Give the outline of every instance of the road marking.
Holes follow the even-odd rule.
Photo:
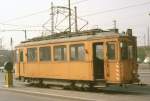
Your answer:
[[[33,94],[42,95],[55,97],[59,97],[69,99],[73,99],[87,101],[98,101],[95,99],[88,99],[90,98],[86,99],[88,98],[78,97],[71,96],[67,95],[69,96],[55,94],[45,93],[43,93],[36,91],[31,92],[31,91],[22,90],[18,89],[20,90],[13,88],[8,88],[0,87],[0,89],[12,91],[24,93],[29,94]]]

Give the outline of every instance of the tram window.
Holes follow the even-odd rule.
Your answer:
[[[20,51],[16,50],[15,55],[16,55],[15,60],[17,64],[19,60],[19,58],[18,60],[19,56],[19,52]]]
[[[76,61],[80,60],[84,60],[85,58],[85,56],[84,45],[72,45],[70,48],[70,59],[75,61],[78,60]]]
[[[28,48],[27,51],[27,61],[29,62],[33,62],[37,61],[37,48]]]
[[[24,59],[23,54],[23,50],[21,50],[20,53],[20,62],[23,62],[23,57]]]
[[[131,46],[128,46],[128,50],[129,58],[132,59],[133,59],[134,55],[133,50],[133,46],[129,45]]]
[[[96,58],[99,59],[103,60],[104,58],[103,45],[102,44],[98,44],[97,46],[96,44]]]
[[[115,59],[115,44],[108,44],[108,59],[113,60]]]
[[[122,60],[127,59],[128,59],[128,47],[127,43],[123,42],[121,44],[121,59],[124,59]]]
[[[66,46],[55,46],[54,49],[54,60],[57,61],[65,61],[66,59]]]
[[[51,53],[50,47],[40,47],[39,49],[39,53],[40,61],[48,61],[52,58],[51,57],[50,51]]]

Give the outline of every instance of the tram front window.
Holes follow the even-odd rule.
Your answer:
[[[108,45],[108,59],[111,60],[115,60],[115,44],[111,43],[109,44]]]
[[[132,45],[131,45],[129,46],[128,47],[129,59],[133,59],[135,55],[134,54],[133,48],[134,49]]]
[[[126,42],[122,42],[120,43],[121,51],[121,59],[123,60],[128,59],[128,46]]]

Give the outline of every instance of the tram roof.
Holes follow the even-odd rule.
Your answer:
[[[125,34],[119,34],[118,32],[110,31],[104,31],[100,29],[92,29],[94,30],[89,30],[76,33],[72,33],[74,32],[70,33],[66,32],[60,33],[55,34],[46,36],[38,37],[33,38],[26,41],[21,42],[18,46],[15,47],[24,46],[37,45],[41,44],[56,43],[64,42],[75,41],[89,40],[94,39],[98,39],[113,38],[117,37],[126,36]]]

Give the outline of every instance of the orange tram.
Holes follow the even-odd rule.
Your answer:
[[[30,82],[36,81],[43,82],[43,81],[66,82],[71,85],[75,85],[79,83],[83,85],[89,85],[93,87],[102,83],[106,85],[112,84],[115,85],[130,84],[139,82],[137,70],[138,70],[137,59],[137,46],[136,37],[132,35],[132,30],[128,29],[126,33],[121,34],[116,30],[105,31],[100,29],[93,29],[76,33],[74,32],[68,33],[70,32],[64,32],[46,36],[44,37],[37,37],[20,43],[16,48],[16,55],[15,72],[16,78]]]

